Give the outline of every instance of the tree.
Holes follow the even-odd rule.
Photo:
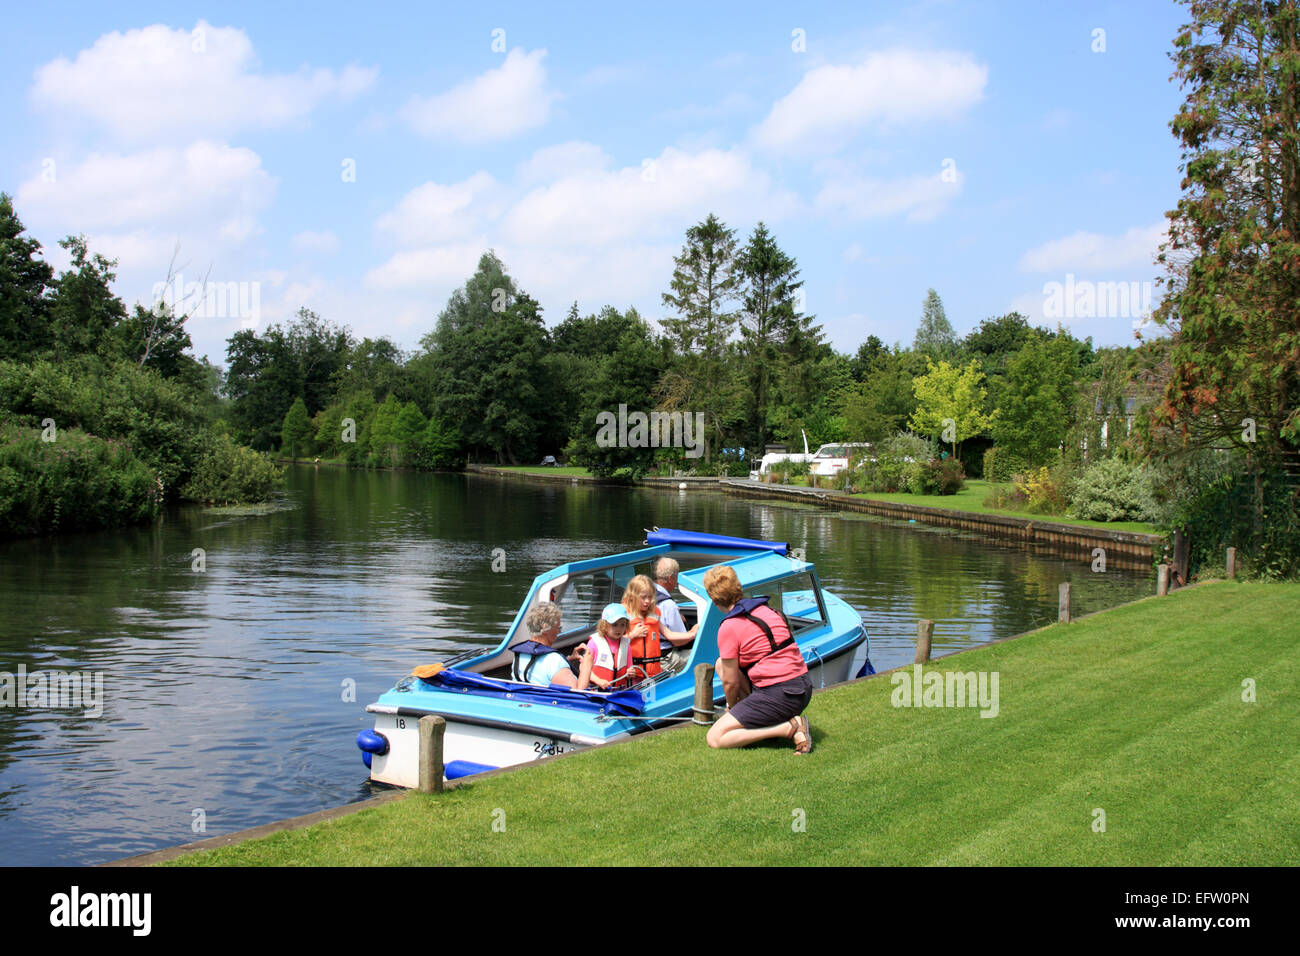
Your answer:
[[[1190,90],[1171,125],[1182,148],[1183,196],[1170,215],[1170,237],[1158,260],[1166,265],[1168,291],[1153,317],[1173,331],[1170,356],[1171,376],[1153,422],[1169,432],[1177,449],[1236,446],[1245,450],[1260,468],[1274,466],[1300,444],[1300,4],[1293,0],[1253,3],[1199,0],[1190,4],[1191,20],[1175,38],[1174,77]]]
[[[652,466],[656,452],[647,430],[645,446],[630,442],[620,445],[601,440],[598,418],[603,412],[617,417],[620,405],[626,405],[628,413],[651,411],[648,400],[661,373],[663,355],[648,326],[633,309],[623,316],[608,307],[601,314],[612,327],[623,326],[623,331],[615,338],[606,342],[601,353],[595,357],[590,376],[582,391],[581,410],[566,451],[574,462],[588,468],[595,474],[607,477],[624,468],[635,477],[644,474]],[[692,419],[691,442],[698,442],[702,436],[695,432]],[[684,431],[669,437],[685,439]]]
[[[421,345],[430,356],[433,414],[458,430],[468,444],[481,452],[493,453],[498,463],[517,463],[520,456],[533,458],[547,414],[542,359],[548,342],[538,302],[517,288],[494,252],[489,250],[482,256],[475,274],[449,298],[434,331],[422,338]]]
[[[50,326],[57,356],[64,359],[77,355],[111,352],[107,347],[110,334],[126,315],[123,303],[111,290],[117,261],[108,259],[98,253],[91,254],[84,236],[70,236],[58,243],[71,254],[71,265],[54,282],[49,304]]]
[[[305,403],[298,397],[286,414],[281,431],[282,449],[291,458],[298,458],[301,451],[304,455],[310,453],[310,442],[313,432]]]
[[[854,382],[863,382],[874,372],[888,362],[890,355],[888,347],[875,335],[869,335],[866,341],[859,347],[857,352],[851,361],[850,368]]]
[[[0,192],[0,361],[7,358],[20,359],[30,357],[49,346],[47,289],[53,282],[53,270],[40,256],[41,245],[37,240],[24,235],[25,228],[15,213],[10,195]]]
[[[1034,331],[1021,349],[1007,361],[993,432],[997,447],[1034,467],[1048,463],[1070,434],[1076,411],[1077,356],[1069,338],[1059,335],[1050,341],[1040,332]]]
[[[930,358],[939,359],[955,359],[957,351],[957,340],[953,328],[947,319],[942,302],[937,292],[932,288],[928,290],[923,306],[923,314],[915,338],[914,349]]]
[[[704,411],[707,427],[704,458],[712,461],[712,445],[707,436],[721,437],[727,406],[726,369],[726,346],[735,324],[735,314],[727,308],[738,296],[741,277],[737,274],[735,231],[727,228],[711,213],[705,221],[688,229],[681,254],[676,257],[670,292],[662,295],[662,303],[678,312],[678,318],[664,318],[661,324],[673,338],[682,359],[678,384],[666,388],[681,411]]]
[[[980,383],[983,377],[978,361],[972,361],[965,369],[952,366],[947,361],[940,361],[937,366],[927,359],[928,373],[916,379],[914,385],[917,407],[911,418],[911,427],[924,435],[937,435],[953,446],[954,456],[960,458],[960,443],[988,431],[994,418],[984,413],[985,391]]]
[[[769,438],[770,386],[773,368],[779,365],[779,346],[786,345],[797,332],[795,296],[802,286],[796,261],[782,251],[763,223],[759,222],[745,247],[737,257],[737,270],[745,286],[740,314],[741,344],[743,360],[749,368],[752,396],[749,416],[754,436],[753,447],[762,448]]]
[[[917,359],[916,353],[892,354],[886,349],[874,357],[867,377],[845,392],[841,412],[845,420],[849,440],[874,443],[896,433],[909,419],[916,407],[913,385],[917,370],[913,367]]]

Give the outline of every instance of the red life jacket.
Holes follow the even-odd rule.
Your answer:
[[[604,681],[610,681],[616,686],[626,681],[631,664],[630,641],[625,637],[619,640],[617,651],[613,648],[611,640],[597,633],[593,637],[592,642],[596,648],[593,657],[592,675]]]
[[[642,620],[633,620],[629,622],[629,633],[639,623],[645,623],[648,633],[644,638],[631,638],[631,663],[643,669],[646,676],[654,676],[662,672],[661,661],[660,620],[656,615]]]

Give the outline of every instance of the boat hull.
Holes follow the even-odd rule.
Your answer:
[[[457,715],[442,713],[446,726],[444,737],[444,765],[460,761],[496,768],[520,765],[629,738],[631,733],[622,733],[602,740],[535,727],[507,726],[487,721],[468,721]],[[370,778],[374,781],[399,787],[416,788],[419,782],[419,718],[425,714],[415,710],[401,710],[395,713],[377,712],[374,729],[389,741],[389,749],[384,755],[372,755]],[[858,643],[827,659],[810,661],[808,674],[815,689],[846,681]],[[649,721],[641,727],[641,731],[668,725],[668,721],[657,722]],[[725,699],[720,695],[714,703],[721,704]],[[690,716],[688,710],[677,716]]]

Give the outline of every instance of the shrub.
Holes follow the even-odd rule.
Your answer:
[[[237,444],[223,431],[205,431],[202,437],[203,451],[190,479],[181,491],[182,497],[190,500],[222,504],[261,502],[267,500],[283,476],[283,469],[273,463],[268,455]]]
[[[995,446],[985,451],[983,462],[983,478],[991,483],[1011,481],[1016,474],[1024,474],[1028,469],[1028,464],[1023,458],[1009,453]]]
[[[1067,484],[1061,471],[1043,467],[1022,476],[1017,474],[1015,481],[1016,489],[1027,498],[1027,510],[1033,513],[1041,514],[1064,515],[1068,507]]]
[[[164,488],[156,473],[123,442],[101,439],[73,428],[57,429],[55,442],[43,442],[40,429],[0,425],[0,534],[8,536],[117,527],[155,518],[161,506]]]
[[[1085,520],[1106,521],[1149,520],[1155,514],[1151,491],[1151,476],[1146,469],[1115,458],[1096,460],[1085,469],[1075,484],[1070,497],[1072,514]]]

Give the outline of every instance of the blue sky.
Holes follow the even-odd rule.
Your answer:
[[[823,4],[810,11],[787,4],[569,4],[561,12],[506,4],[489,11],[437,4],[68,4],[7,7],[0,49],[4,88],[0,186],[55,265],[67,263],[57,239],[78,231],[119,263],[116,289],[128,302],[151,301],[175,251],[183,282],[237,283],[243,300],[209,301],[188,322],[196,351],[221,362],[231,332],[287,319],[303,305],[366,336],[386,335],[412,349],[489,246],[555,325],[575,299],[584,315],[610,303],[656,320],[686,228],[715,212],[744,239],[761,219],[803,270],[806,303],[838,350],[853,351],[869,334],[910,344],[928,287],[937,289],[959,334],[1013,308],[1054,325],[1049,284],[1152,283],[1161,273],[1152,260],[1179,190],[1178,149],[1167,126],[1182,99],[1167,54],[1186,10],[1168,2],[1073,4],[923,2],[903,5]],[[1074,310],[1064,324],[1099,344],[1130,344],[1142,309],[1114,297]]]

